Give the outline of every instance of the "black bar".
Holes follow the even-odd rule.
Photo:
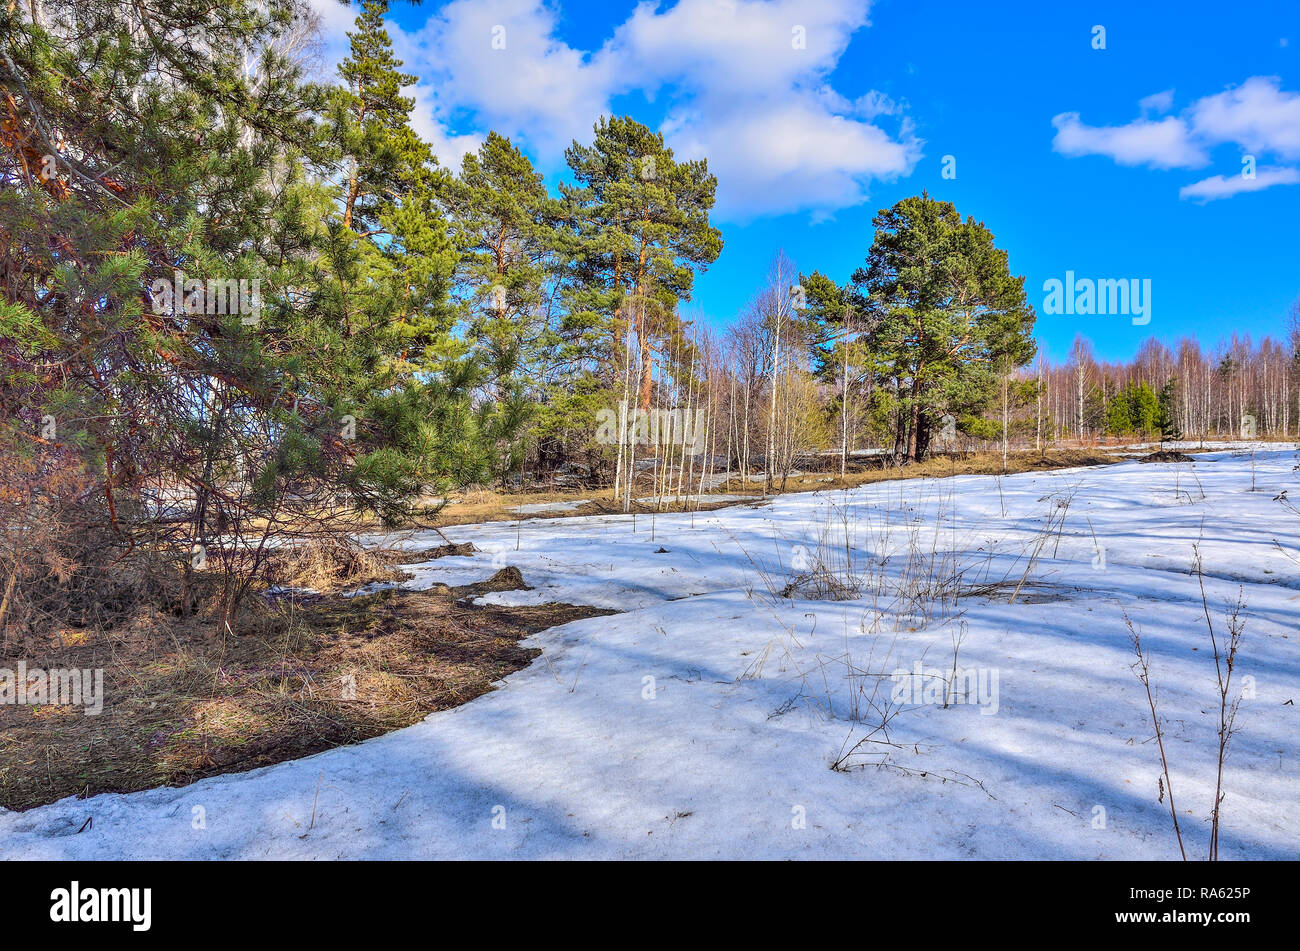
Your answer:
[[[540,940],[588,939],[594,929],[612,939],[609,921],[625,921],[625,936],[689,934],[691,920],[701,920],[711,929],[745,931],[783,924],[801,931],[811,926],[841,940],[869,937],[879,925],[895,922],[920,941],[977,942],[998,935],[1171,935],[1181,939],[1197,931],[1231,941],[1258,927],[1269,933],[1294,933],[1293,887],[1298,863],[870,863],[643,863],[555,863],[543,869],[532,863],[195,863],[0,862],[0,887],[10,936],[42,933],[90,937],[111,932],[129,942],[209,936],[214,940],[275,937],[379,940],[395,926],[417,926],[438,942],[465,928],[495,937],[515,928]],[[150,889],[148,931],[137,931],[132,922],[52,922],[55,892],[76,881],[81,896],[95,889]],[[1118,919],[1133,914],[1154,914],[1152,921]]]

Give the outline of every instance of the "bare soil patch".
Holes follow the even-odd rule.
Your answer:
[[[523,588],[518,569],[507,568],[481,584],[419,592],[395,588],[352,598],[335,595],[285,596],[252,604],[231,633],[207,617],[182,618],[153,609],[112,630],[65,628],[22,644],[16,657],[0,657],[0,665],[13,669],[20,656],[30,668],[104,668],[104,709],[97,717],[70,706],[0,706],[0,806],[18,811],[63,798],[188,784],[207,776],[253,769],[367,739],[417,722],[431,712],[463,704],[493,689],[494,683],[529,664],[540,651],[520,646],[520,639],[558,624],[614,612],[565,604],[520,607],[474,606],[470,600],[488,591]],[[371,572],[387,578],[392,572],[382,566]]]
[[[1170,463],[1193,462],[1193,457],[1183,452],[1174,450],[1160,450],[1141,457],[1137,461],[1140,463]]]

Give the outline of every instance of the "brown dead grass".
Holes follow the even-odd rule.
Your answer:
[[[291,588],[305,588],[321,593],[333,593],[343,590],[354,590],[366,584],[406,580],[412,576],[395,568],[394,554],[385,550],[363,547],[353,538],[337,536],[309,540],[276,550],[269,556],[264,577],[269,584]]]
[[[233,636],[217,629],[214,620],[154,613],[111,631],[67,630],[41,644],[27,642],[24,657],[29,667],[104,668],[105,710],[97,717],[69,707],[0,706],[0,807],[25,809],[65,797],[183,785],[211,775],[248,770],[370,738],[419,721],[428,713],[462,704],[492,689],[495,682],[530,663],[539,651],[519,646],[521,638],[556,625],[610,611],[560,604],[524,607],[473,606],[469,600],[483,592],[522,586],[517,570],[507,569],[482,584],[420,592],[393,589],[362,597],[313,596],[283,599],[245,611]]]
[[[1012,452],[1004,471],[1001,452],[983,452],[935,456],[926,460],[898,467],[861,459],[851,463],[846,478],[840,478],[838,457],[827,462],[828,470],[789,477],[784,488],[784,494],[845,488],[885,481],[973,474],[993,475],[1086,466],[1110,465],[1124,460],[1100,448]],[[450,498],[450,502],[431,518],[429,523],[442,527],[491,521],[509,521],[623,513],[623,503],[612,501],[610,488],[590,488],[573,490],[506,493],[480,489]],[[713,494],[745,497],[746,501],[763,499],[762,485],[757,481],[744,483],[737,477],[729,485],[719,484]],[[521,513],[511,511],[519,505],[585,500],[589,503],[568,511]],[[679,504],[670,501],[665,511],[709,511],[740,502],[690,501]],[[630,510],[642,515],[654,511],[654,506],[634,503]],[[646,498],[653,493],[648,482],[633,493]]]

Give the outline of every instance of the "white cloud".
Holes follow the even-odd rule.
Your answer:
[[[819,219],[838,209],[861,203],[867,199],[867,183],[873,179],[890,180],[910,173],[920,156],[920,143],[911,135],[910,125],[904,123],[898,139],[873,125],[827,111],[815,95],[807,94],[774,101],[760,100],[717,116],[695,113],[678,115],[663,130],[683,157],[707,157],[711,168],[719,177],[719,213],[740,221],[763,215],[809,210]]]
[[[851,102],[845,111],[850,112],[865,120],[869,120],[884,115],[899,115],[906,111],[905,106],[886,95],[877,91],[871,91]],[[824,87],[826,95],[843,100],[828,87]]]
[[[1160,120],[1138,119],[1124,126],[1101,127],[1089,126],[1081,122],[1079,112],[1058,114],[1051,121],[1057,131],[1053,144],[1054,150],[1068,156],[1100,155],[1109,157],[1123,165],[1149,165],[1160,168],[1195,167],[1204,165],[1208,160],[1205,150],[1194,142],[1186,122],[1178,118],[1171,117]]]
[[[1286,159],[1300,158],[1300,93],[1282,92],[1277,77],[1252,77],[1239,86],[1200,100],[1191,109],[1191,118],[1198,135],[1211,142],[1232,142],[1251,152],[1272,153]]]
[[[588,137],[596,117],[607,111],[610,97],[623,83],[611,58],[576,49],[557,38],[558,12],[540,0],[453,0],[411,37],[407,65],[436,91],[436,108],[443,117],[462,117],[472,122],[478,133],[493,129],[551,155],[563,149],[574,137]]]
[[[844,52],[854,32],[868,24],[869,0],[682,0],[660,13],[657,3],[641,2],[606,47],[606,53],[619,59],[620,67],[630,81],[650,89],[671,81],[718,95],[750,97],[784,93],[832,70]]]
[[[868,0],[733,0],[683,0],[661,13],[653,3],[641,3],[600,54],[619,63],[618,72],[631,86],[655,96],[664,91],[670,104],[662,129],[674,150],[683,157],[706,158],[719,180],[718,216],[743,220],[767,214],[809,211],[817,218],[866,201],[869,182],[909,174],[920,157],[921,145],[906,118],[897,119],[893,135],[873,122],[880,117],[901,117],[902,106],[876,90],[850,100],[830,88],[828,79],[856,31],[868,25]]]
[[[493,128],[524,146],[543,167],[558,167],[571,140],[589,141],[594,123],[621,94],[638,93],[663,104],[661,129],[679,157],[706,157],[719,182],[717,215],[741,219],[803,210],[820,217],[867,200],[869,183],[909,174],[922,154],[904,105],[874,90],[849,100],[830,87],[829,78],[856,31],[869,26],[870,0],[679,0],[673,5],[643,1],[598,49],[577,49],[560,38],[559,10],[548,0],[452,0],[417,31],[405,32],[390,20],[386,26],[405,69],[421,79],[407,94],[417,98],[413,126],[432,145],[441,162],[452,167]],[[330,0],[312,0],[327,21],[334,62],[346,55],[346,31],[355,13]]]
[[[417,83],[415,87],[404,89],[404,94],[415,98],[415,106],[412,112],[411,125],[416,134],[429,144],[440,165],[459,171],[462,159],[466,153],[476,151],[485,139],[485,135],[474,132],[463,134],[456,134],[449,131],[445,123],[439,119],[440,106],[428,85]]]
[[[1257,191],[1277,185],[1300,183],[1300,170],[1287,167],[1260,167],[1253,178],[1247,178],[1241,175],[1230,176],[1216,175],[1182,187],[1179,192],[1180,198],[1197,200],[1204,202],[1231,197],[1240,193]]]
[[[1068,156],[1103,155],[1123,165],[1146,165],[1160,169],[1201,167],[1208,163],[1211,148],[1232,143],[1251,156],[1269,155],[1285,160],[1300,159],[1300,93],[1282,91],[1279,78],[1256,76],[1222,92],[1200,98],[1179,115],[1157,120],[1141,118],[1120,126],[1087,126],[1076,112],[1058,114],[1051,120],[1057,131],[1052,143],[1055,151]],[[1216,175],[1183,187],[1179,196],[1207,201],[1294,181],[1295,168],[1260,168],[1255,179]],[[1139,105],[1144,114],[1172,109],[1173,90],[1142,98]]]
[[[1170,89],[1145,97],[1139,101],[1139,107],[1145,113],[1153,112],[1158,114],[1162,114],[1169,111],[1173,104],[1174,90]]]

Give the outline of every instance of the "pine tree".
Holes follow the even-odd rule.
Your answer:
[[[402,89],[415,83],[415,75],[400,72],[401,61],[396,58],[383,19],[389,7],[387,0],[363,0],[354,31],[349,31],[350,51],[338,69],[345,86],[335,90],[333,107],[346,167],[343,200],[343,226],[366,236],[384,231],[383,217],[396,205],[395,194],[409,194],[428,182],[433,159],[429,146],[420,140],[409,125],[414,100],[401,94]]]
[[[865,265],[851,277],[855,304],[874,322],[869,342],[890,364],[889,374],[897,400],[896,455],[912,461],[924,455],[933,426],[944,412],[957,416],[982,408],[994,399],[998,377],[1032,360],[1034,310],[1025,302],[1024,279],[1010,274],[1006,252],[995,247],[992,232],[971,217],[963,221],[951,203],[936,201],[925,194],[904,199],[875,216],[876,234]]]
[[[317,123],[323,96],[276,47],[303,11],[292,2],[168,3],[165,8],[53,0],[43,6],[43,24],[24,20],[12,8],[0,12],[0,67],[6,116],[0,136],[0,230],[5,364],[12,370],[0,385],[5,449],[35,455],[34,477],[46,485],[69,484],[58,473],[75,471],[86,488],[68,495],[44,493],[47,522],[72,529],[60,543],[61,556],[81,566],[79,577],[125,570],[119,562],[207,544],[256,503],[253,493],[282,500],[304,478],[319,477],[340,463],[331,429],[312,435],[334,412],[296,373],[296,345],[285,332],[305,303],[288,289],[304,274],[316,224],[301,214],[302,168],[325,155]],[[194,503],[183,520],[158,504],[158,491],[187,493]],[[228,573],[227,611],[247,587]],[[282,456],[286,445],[315,442],[311,455]],[[235,478],[253,469],[256,479]]]
[[[0,8],[0,270],[1,448],[25,459],[24,476],[46,509],[45,523],[66,528],[50,557],[88,573],[123,573],[121,558],[142,559],[210,547],[226,566],[223,594],[227,615],[254,583],[266,536],[295,518],[316,517],[338,501],[401,517],[410,498],[439,479],[473,478],[483,467],[471,388],[479,382],[449,341],[453,314],[446,297],[454,260],[433,201],[437,178],[431,155],[400,122],[401,105],[370,51],[352,58],[349,75],[372,77],[376,94],[359,85],[347,100],[305,81],[286,49],[306,10],[295,0],[231,0],[220,5],[172,0],[165,7],[51,0],[42,9],[52,29]],[[355,187],[332,188],[327,177],[342,153],[355,159]],[[365,107],[374,122],[349,125],[340,104],[383,101],[394,108]],[[159,503],[159,493],[188,500],[180,509]],[[430,367],[445,357],[449,372],[436,378]],[[362,28],[357,49],[375,51]]]
[[[491,131],[477,153],[466,154],[459,177],[445,193],[458,254],[457,284],[466,316],[467,331],[485,368],[491,387],[491,404],[484,406],[485,437],[492,443],[497,473],[502,480],[522,463],[523,431],[543,393],[549,359],[560,341],[549,323],[554,290],[555,203],[529,160],[507,139]]]
[[[800,274],[797,282],[802,300],[796,316],[804,324],[804,335],[808,342],[810,362],[814,373],[824,381],[833,381],[841,361],[836,355],[836,344],[847,336],[852,327],[862,322],[856,321],[848,291],[838,285],[830,278],[817,270],[808,275]]]
[[[401,71],[383,23],[387,0],[366,0],[349,35],[351,52],[338,69],[345,86],[334,89],[331,116],[345,175],[339,190],[340,220],[329,225],[318,277],[323,325],[337,329],[338,341],[322,337],[311,349],[326,354],[325,367],[339,400],[356,420],[355,465],[344,483],[364,504],[392,523],[410,516],[407,501],[429,491],[441,494],[453,485],[480,480],[489,467],[484,422],[473,395],[484,383],[483,369],[454,332],[456,312],[451,296],[458,257],[442,210],[453,180],[409,124],[414,101],[400,92],[416,78]]]
[[[554,269],[555,205],[530,161],[505,138],[491,131],[477,153],[466,154],[458,179],[447,192],[459,260],[457,281],[466,296],[470,333],[488,350],[492,363],[513,362],[512,355],[527,362],[551,341],[545,337],[549,286]]]
[[[722,251],[721,233],[708,222],[718,184],[703,160],[678,162],[662,137],[629,117],[611,117],[598,120],[592,146],[573,143],[565,155],[576,185],[561,185],[566,230],[559,247],[572,263],[570,307],[565,329],[588,344],[603,345],[606,371],[612,370],[619,329],[610,318],[616,313],[631,323],[641,357],[635,388],[642,408],[650,404],[655,353],[666,350],[666,341],[679,331],[676,304],[690,299],[695,272],[707,268]]]

